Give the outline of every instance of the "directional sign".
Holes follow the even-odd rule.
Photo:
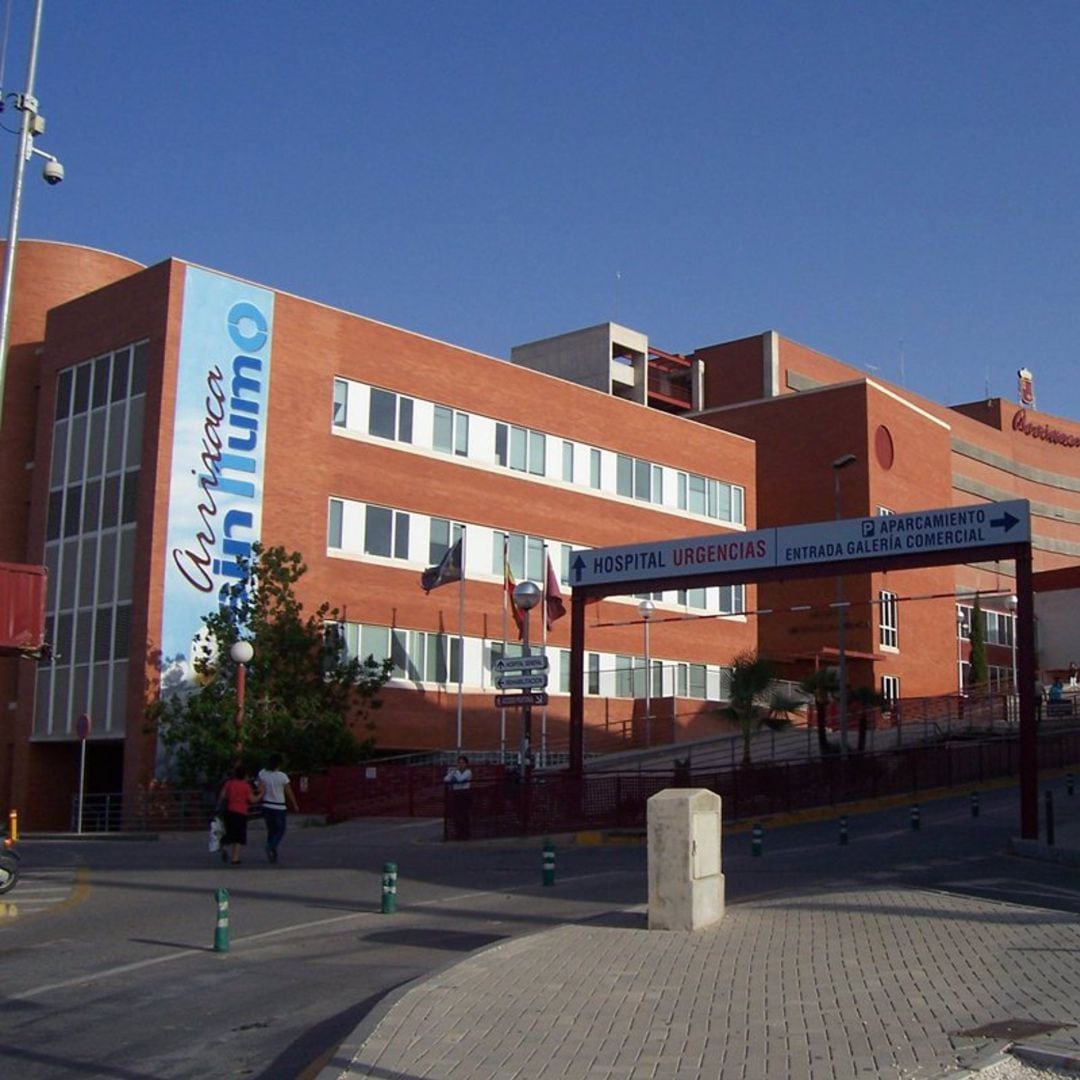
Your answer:
[[[509,708],[529,706],[546,706],[549,700],[547,692],[536,691],[517,694],[510,694],[496,695],[494,700],[496,708]]]
[[[782,527],[742,533],[719,533],[685,539],[593,549],[575,553],[571,563],[572,585],[608,585],[655,579],[668,579],[850,560],[1030,542],[1030,505],[1025,499],[998,502]]]
[[[577,553],[571,563],[572,585],[585,585],[697,575],[775,566],[775,529],[747,533],[718,533],[692,538],[596,549]]]
[[[496,686],[500,689],[525,688],[542,688],[547,685],[548,677],[546,673],[524,673],[522,674],[510,674],[498,675],[495,680]]]
[[[833,522],[776,528],[777,566],[786,566],[994,545],[1027,542],[1030,538],[1030,515],[1027,500],[1009,501],[843,520]]]
[[[495,671],[500,672],[525,671],[547,671],[549,667],[549,658],[545,655],[538,654],[529,656],[509,657],[502,657],[495,662]]]

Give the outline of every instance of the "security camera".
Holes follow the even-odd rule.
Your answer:
[[[65,174],[63,165],[59,161],[53,160],[49,160],[45,162],[42,175],[44,180],[49,184],[54,186],[60,184],[64,179]]]

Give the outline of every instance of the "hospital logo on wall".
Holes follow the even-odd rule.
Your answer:
[[[1030,408],[1035,408],[1035,398],[1032,372],[1026,368],[1022,368],[1017,371],[1018,381],[1018,390],[1019,402],[1023,407]]]

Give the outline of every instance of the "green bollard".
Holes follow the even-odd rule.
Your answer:
[[[761,856],[762,852],[763,838],[763,826],[759,823],[753,826],[752,831],[752,856],[757,857]]]
[[[845,846],[849,843],[848,830],[848,824],[846,816],[842,816],[839,821],[839,843],[841,846]]]
[[[912,831],[919,831],[921,827],[920,812],[919,804],[915,804],[911,807],[910,816],[911,827]]]
[[[543,844],[542,881],[543,886],[553,886],[555,882],[555,851],[550,839],[545,839]]]
[[[397,881],[397,864],[392,862],[386,862],[383,868],[381,913],[386,914],[394,913],[396,909]]]
[[[972,818],[978,818],[980,811],[979,794],[977,791],[973,791],[970,796],[971,814]]]
[[[217,908],[217,917],[214,936],[213,952],[229,952],[229,891],[224,888],[219,888],[214,891]]]

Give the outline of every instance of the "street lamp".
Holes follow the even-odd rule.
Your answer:
[[[836,580],[838,627],[838,671],[839,693],[839,719],[841,746],[841,756],[846,757],[848,752],[848,738],[847,681],[845,639],[845,609],[843,575],[839,574]],[[834,477],[834,514],[837,521],[841,520],[841,471],[855,463],[858,459],[854,453],[848,453],[834,460],[831,465]]]
[[[44,131],[45,121],[39,113],[34,91],[43,2],[36,0],[28,60],[26,89],[24,93],[12,95],[15,108],[22,113],[12,189],[8,229],[0,291],[0,428],[3,422],[3,405],[13,290],[25,164],[35,155],[46,159],[42,178],[53,187],[64,180],[64,168],[56,158],[33,146],[32,140]]]
[[[527,657],[530,653],[529,636],[530,612],[540,601],[542,596],[541,589],[531,581],[526,580],[515,585],[513,592],[513,602],[517,608],[523,612],[522,635],[523,655]],[[527,704],[522,709],[523,716],[521,758],[521,766],[523,778],[528,778],[531,767],[531,705]]]
[[[237,699],[236,728],[236,748],[238,756],[243,748],[243,727],[245,703],[246,673],[246,667],[252,660],[254,653],[253,647],[249,641],[239,639],[230,646],[230,656],[236,665],[236,695]]]
[[[957,639],[957,663],[958,685],[958,694],[962,696],[964,691],[963,668],[963,630],[965,619],[963,608],[958,605],[956,609]]]
[[[1013,694],[1017,696],[1017,706],[1019,710],[1019,696],[1017,664],[1016,617],[1018,602],[1018,597],[1013,593],[1007,600],[1007,607],[1011,615],[1010,635],[1011,639],[1012,683]]]
[[[651,670],[650,647],[650,621],[655,609],[655,605],[651,599],[645,597],[637,606],[643,622],[644,632],[645,700],[645,723],[646,743],[647,747],[651,745]]]

